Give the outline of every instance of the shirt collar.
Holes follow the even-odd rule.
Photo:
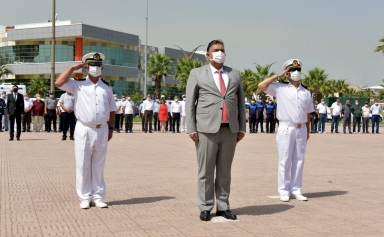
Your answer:
[[[217,73],[218,70],[210,64],[208,65],[210,66],[213,73]],[[219,69],[222,73],[226,73],[226,70],[225,72],[224,67],[223,67]]]
[[[88,75],[87,75],[86,79],[87,83],[93,83],[90,79]],[[96,81],[95,85],[99,85],[100,81],[100,77],[99,76],[97,83]]]

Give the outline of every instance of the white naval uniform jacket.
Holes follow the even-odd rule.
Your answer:
[[[96,84],[91,81],[88,76],[83,79],[74,79],[72,78],[59,88],[73,94],[75,98],[74,107],[74,111],[77,119],[82,122],[86,124],[90,124],[95,125],[108,123],[109,119],[110,113],[117,110],[116,103],[114,99],[112,88],[108,84],[108,83],[100,78]]]

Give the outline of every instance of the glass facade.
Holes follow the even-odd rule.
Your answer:
[[[106,58],[107,59],[104,61],[104,65],[105,64],[130,67],[138,68],[139,54],[137,51],[121,48],[108,47],[98,46],[83,46],[83,53],[85,54],[93,52],[99,52],[104,54]]]

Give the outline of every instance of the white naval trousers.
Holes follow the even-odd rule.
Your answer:
[[[187,129],[186,116],[181,116],[181,130],[182,130],[186,131]]]
[[[284,194],[290,195],[291,194],[296,195],[301,194],[302,182],[302,175],[306,150],[307,136],[307,128],[308,127],[304,126],[300,128],[290,127],[280,124],[277,134],[276,140],[278,151],[279,158],[278,171],[278,192],[280,196]]]
[[[100,200],[104,198],[106,194],[106,189],[104,179],[104,169],[108,143],[108,124],[100,128],[92,128],[84,126],[81,122],[77,122],[75,132],[75,146],[76,168],[76,190],[79,197],[80,201],[87,200]]]

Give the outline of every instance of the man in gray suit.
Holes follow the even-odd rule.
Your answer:
[[[215,203],[214,197],[216,192],[217,209],[216,216],[222,216],[228,219],[237,219],[236,215],[230,211],[229,199],[231,178],[231,167],[235,151],[236,145],[245,135],[246,127],[244,93],[239,71],[226,66],[224,66],[225,54],[224,43],[218,39],[210,42],[207,48],[206,56],[210,60],[210,64],[192,70],[188,80],[186,92],[186,110],[187,130],[191,138],[195,143],[196,147],[198,164],[198,204],[201,212],[199,217],[203,221],[209,221],[211,212]],[[215,172],[216,167],[216,180],[214,180]]]

